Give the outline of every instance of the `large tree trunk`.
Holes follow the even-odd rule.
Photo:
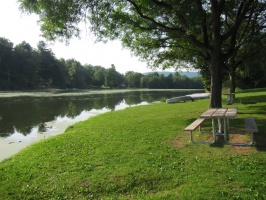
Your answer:
[[[221,49],[221,45],[222,41],[221,36],[221,23],[220,18],[221,12],[223,5],[218,3],[218,1],[213,0],[211,1],[212,19],[212,39],[210,51],[209,50],[210,56],[210,60],[211,82],[211,91],[210,108],[221,108],[222,106],[221,96],[222,88],[222,69],[223,65]]]
[[[223,63],[221,61],[219,57],[221,56],[217,55],[213,55],[211,59],[211,64],[210,68],[211,72],[211,95],[210,104],[210,108],[221,108],[222,106],[221,96],[222,90],[222,67]]]

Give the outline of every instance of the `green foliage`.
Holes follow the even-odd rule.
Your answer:
[[[93,72],[93,85],[103,86],[104,84],[105,78],[104,74],[105,70],[104,68],[99,66],[95,66]]]
[[[242,99],[243,104],[236,103],[233,107],[238,106],[238,115],[236,119],[229,121],[235,125],[243,125],[244,117],[252,115],[256,120],[260,131],[255,137],[256,145],[252,147],[233,147],[220,142],[215,146],[203,145],[197,145],[189,143],[189,134],[183,131],[186,126],[208,108],[208,100],[203,100],[178,104],[168,104],[162,103],[144,106],[134,107],[119,111],[107,113],[76,124],[68,128],[65,133],[32,145],[11,158],[0,163],[0,191],[2,199],[259,199],[266,199],[265,163],[266,165],[265,126],[266,115],[265,110],[266,94],[265,89],[244,91],[237,94],[237,99]],[[256,99],[256,104],[249,104]]]
[[[123,75],[117,72],[114,65],[112,64],[111,68],[105,70],[105,86],[111,88],[115,88],[113,87],[117,88],[121,85],[120,84],[124,82],[124,78]]]
[[[162,74],[162,76],[155,72],[156,73],[154,73],[144,76],[141,77],[141,87],[145,88],[156,89],[154,88],[171,89],[203,89],[202,83],[200,77],[195,77],[189,78],[186,76],[181,76],[177,73],[176,73],[173,75],[171,74],[166,77]]]
[[[151,75],[144,77],[141,73],[133,72],[129,72],[124,75],[117,72],[114,65],[107,69],[100,66],[84,65],[74,59],[70,59],[66,60],[62,59],[58,60],[54,55],[51,49],[48,48],[45,42],[41,41],[38,44],[38,49],[33,49],[29,44],[24,41],[13,48],[13,44],[6,39],[1,38],[0,54],[1,58],[0,67],[2,78],[0,82],[0,90],[19,90],[28,89],[51,88],[76,88],[85,89],[91,87],[97,87],[118,88],[122,87],[139,88],[143,87],[147,88],[178,88],[187,89],[194,88],[192,89],[202,88],[200,79],[198,78],[189,79],[184,77],[178,77],[179,80],[174,81],[172,76],[166,77],[156,74],[156,78]],[[146,81],[145,85],[142,81]],[[187,79],[184,81],[181,79]]]
[[[9,39],[4,38],[0,38],[0,83],[4,89],[11,89],[11,87],[10,85],[13,78],[13,64],[12,59],[13,53],[12,51],[13,47],[13,43],[8,40]]]
[[[37,85],[39,85],[39,75],[38,73],[40,69],[40,65],[38,64],[39,60],[39,55],[29,44],[24,41],[23,42],[15,46],[14,50],[14,54],[13,58],[15,71],[14,74],[15,78],[12,83],[13,87],[11,88],[16,89],[32,89]]]
[[[243,89],[246,88],[258,88],[263,87],[266,83],[266,78],[265,80],[266,72],[266,60],[265,56],[266,50],[265,44],[260,44],[264,42],[265,38],[264,40],[260,41],[260,43],[252,44],[255,45],[251,48],[259,48],[259,50],[251,52],[249,48],[250,55],[245,57],[247,58],[241,63],[241,64],[236,72],[237,74],[237,86]]]
[[[126,72],[125,76],[126,82],[129,88],[140,88],[141,86],[141,78],[144,76],[140,73],[135,72],[129,71],[131,72]]]
[[[114,67],[109,70],[99,66],[83,65],[79,62],[73,59],[66,60],[62,59],[58,60],[54,55],[51,49],[48,48],[45,42],[41,41],[38,44],[38,49],[33,49],[29,44],[24,41],[17,45],[13,49],[13,44],[8,39],[0,38],[0,90],[19,90],[28,89],[51,88],[79,88],[83,89],[91,87],[100,87],[105,85],[104,80],[108,78],[108,82],[106,87],[117,87],[125,82],[123,75],[117,72]],[[108,73],[111,69],[113,73]]]
[[[80,30],[76,27],[82,19],[81,15],[84,14],[85,7],[82,8],[77,2],[73,1],[57,1],[49,0],[45,1],[29,0],[21,0],[20,3],[20,9],[26,12],[39,14],[41,23],[41,29],[43,33],[43,36],[51,40],[55,39],[55,35],[60,36],[65,36],[60,39],[68,38],[68,39],[74,35],[78,36]]]

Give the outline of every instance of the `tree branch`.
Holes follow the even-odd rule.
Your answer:
[[[181,29],[177,28],[172,28],[165,25],[156,21],[152,18],[143,14],[140,8],[134,1],[135,0],[127,0],[134,8],[138,15],[143,19],[147,20],[153,24],[159,27],[160,28],[164,29],[168,31],[172,31],[170,32],[176,31],[182,34],[185,34],[185,31]]]
[[[203,8],[202,1],[200,0],[196,0],[196,4],[200,13],[201,23],[201,29],[203,40],[204,45],[209,46],[208,31],[207,27],[206,14]]]
[[[153,3],[166,9],[171,10],[172,10],[173,7],[171,7],[173,6],[162,1],[154,0],[152,0]]]
[[[232,26],[231,27],[222,37],[222,41],[225,41],[234,34],[236,34],[237,31],[243,20],[244,20],[247,13],[254,0],[247,0],[246,2],[242,1],[240,6],[239,7],[238,11],[236,15],[236,19],[234,25]]]
[[[135,2],[134,0],[127,0],[134,8],[137,13],[141,18],[146,20],[148,21],[159,28],[166,33],[174,32],[175,34],[180,35],[188,41],[190,41],[193,45],[205,50],[206,51],[210,50],[209,49],[206,45],[198,40],[194,35],[190,34],[187,33],[186,30],[182,30],[184,29],[173,27],[175,28],[170,27],[158,22],[152,18],[146,15],[144,15],[140,8]],[[183,16],[179,16],[179,20],[184,24],[184,20]],[[155,28],[153,27],[153,29],[157,29]]]

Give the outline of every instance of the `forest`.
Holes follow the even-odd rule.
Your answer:
[[[33,48],[30,44],[24,41],[14,46],[14,45],[9,39],[0,37],[0,90],[31,90],[52,88],[65,89],[70,89],[113,88],[140,88],[163,89],[202,89],[203,85],[200,77],[195,77],[189,78],[186,76],[181,76],[178,72],[165,76],[156,72],[146,75],[136,72],[130,71],[123,74],[117,72],[113,64],[107,69],[101,66],[93,66],[90,64],[83,65],[78,61],[74,59],[58,59],[45,42],[41,41],[37,44],[37,49]]]

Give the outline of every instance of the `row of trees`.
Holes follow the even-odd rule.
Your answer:
[[[127,72],[125,76],[128,86],[132,88],[149,88],[156,89],[154,88],[173,89],[203,89],[203,85],[200,77],[195,77],[189,78],[186,76],[182,76],[177,72],[173,74],[170,73],[168,76],[164,76],[164,74],[160,74],[156,72],[148,75],[144,76],[142,74],[135,72]]]
[[[191,79],[181,76],[177,73],[174,75],[170,75],[167,77],[156,73],[145,76],[136,72],[128,72],[124,75],[116,71],[114,64],[110,68],[106,69],[100,66],[93,66],[89,64],[82,65],[82,64],[74,59],[57,59],[51,49],[48,48],[44,41],[40,41],[37,46],[37,49],[32,48],[31,45],[24,41],[15,46],[7,38],[0,38],[0,90],[7,90],[37,89],[42,88],[80,88],[103,87],[101,86],[112,88],[124,87],[137,88],[203,88],[199,77]]]

